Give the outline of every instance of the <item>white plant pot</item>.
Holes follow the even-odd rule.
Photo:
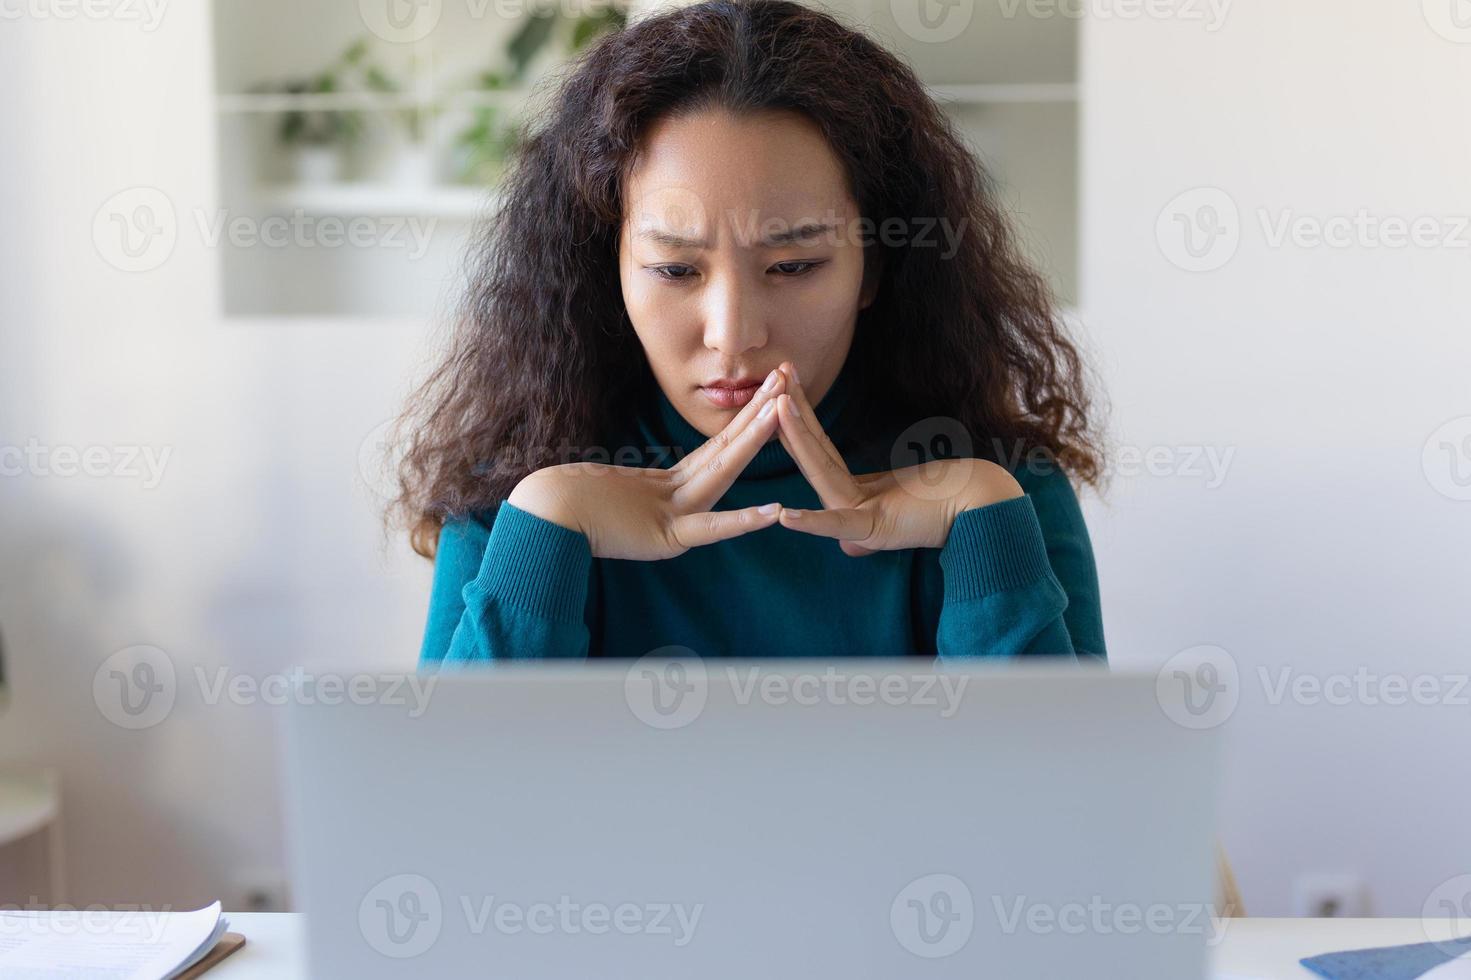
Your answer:
[[[338,148],[330,145],[309,145],[296,148],[294,159],[295,178],[297,183],[307,185],[320,185],[336,183],[341,179],[342,161]]]
[[[434,184],[435,170],[435,158],[425,142],[402,141],[398,144],[389,162],[387,178],[394,186],[405,188],[426,188]]]

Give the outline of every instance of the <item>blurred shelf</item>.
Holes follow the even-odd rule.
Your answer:
[[[216,107],[222,113],[278,113],[290,111],[377,110],[441,107],[519,106],[536,96],[535,90],[526,88],[500,90],[459,90],[443,92],[413,93],[342,92],[334,93],[269,94],[265,93],[227,93],[216,96]]]
[[[217,95],[217,110],[228,113],[278,113],[290,111],[377,110],[440,107],[516,106],[527,102],[536,96],[535,90],[527,88],[501,90],[463,90],[442,92],[393,94],[369,92],[311,93],[293,94],[229,93]],[[925,87],[939,101],[975,104],[1010,103],[1065,103],[1078,101],[1079,86],[1072,83],[963,84],[930,84]]]
[[[472,219],[486,214],[499,199],[495,188],[448,184],[419,188],[381,184],[344,182],[337,184],[314,185],[302,184],[260,185],[256,190],[257,199],[271,209],[278,211],[299,211],[318,215],[421,216]]]
[[[1071,83],[1032,83],[1028,84],[934,84],[926,86],[932,97],[942,102],[975,104],[1054,103],[1066,103],[1077,102],[1079,98],[1079,86]]]

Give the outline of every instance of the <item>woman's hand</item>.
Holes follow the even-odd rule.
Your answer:
[[[533,472],[518,483],[506,500],[524,511],[586,535],[594,557],[651,561],[676,557],[691,548],[731,538],[777,523],[780,504],[773,503],[730,511],[710,511],[778,428],[774,399],[786,389],[786,378],[774,370],[765,385],[725,428],[668,469],[620,466],[589,462],[556,465]]]
[[[822,429],[799,381],[791,377],[792,365],[785,361],[780,369],[787,378],[786,392],[777,397],[780,439],[822,501],[824,510],[781,510],[780,521],[786,528],[838,539],[845,554],[857,557],[879,551],[944,545],[954,521],[960,512],[1023,495],[1022,487],[1008,471],[992,461],[968,458],[936,460],[888,472],[853,476],[833,443]]]

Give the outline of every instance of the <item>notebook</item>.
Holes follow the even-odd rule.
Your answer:
[[[1453,940],[1344,951],[1324,954],[1300,960],[1302,965],[1327,980],[1461,980],[1471,980],[1471,936],[1467,936]]]
[[[222,915],[219,901],[207,907],[192,911],[76,909],[42,910],[0,910],[0,976],[41,974],[60,976],[79,975],[116,980],[180,980],[195,976],[245,942],[239,934],[227,934],[228,920]]]

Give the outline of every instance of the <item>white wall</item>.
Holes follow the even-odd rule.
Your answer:
[[[151,490],[129,475],[63,477],[34,468],[0,479],[0,615],[10,650],[13,704],[0,718],[0,762],[57,765],[63,774],[72,902],[191,903],[232,896],[236,871],[282,866],[275,766],[275,709],[266,704],[207,704],[192,672],[196,665],[259,678],[311,657],[412,666],[422,623],[428,564],[385,547],[358,459],[359,447],[398,406],[426,334],[421,325],[388,322],[224,324],[217,319],[217,257],[197,234],[193,213],[216,208],[208,4],[168,4],[155,30],[127,21],[27,16],[4,24],[0,41],[0,131],[6,133],[0,231],[0,445],[168,451],[162,480]],[[93,675],[111,653],[139,643],[163,649],[178,672],[178,701],[165,721],[131,732],[108,722],[93,700]],[[173,207],[177,243],[157,269],[127,273],[93,236],[94,215],[115,193],[141,184],[164,193]]]
[[[1471,503],[1436,491],[1452,483],[1452,458],[1438,446],[1422,465],[1422,448],[1441,424],[1460,417],[1455,464],[1471,474],[1470,413],[1471,234],[1455,219],[1471,214],[1470,43],[1454,43],[1430,26],[1448,24],[1451,0],[1393,4],[1363,0],[1236,0],[1217,31],[1182,19],[1091,19],[1084,31],[1082,314],[1106,367],[1119,443],[1140,447],[1212,446],[1236,453],[1219,487],[1186,473],[1118,481],[1111,505],[1088,509],[1098,544],[1108,642],[1116,664],[1153,666],[1197,643],[1223,646],[1240,669],[1239,707],[1224,723],[1232,748],[1222,833],[1252,914],[1289,914],[1294,876],[1311,871],[1358,873],[1370,887],[1375,914],[1416,915],[1442,882],[1471,871],[1471,785],[1463,776],[1471,706],[1311,702],[1310,697],[1272,705],[1257,670],[1311,675],[1428,678],[1448,695],[1468,669],[1467,585],[1471,582]],[[1326,247],[1272,246],[1260,218],[1354,216],[1362,209],[1378,219],[1432,217],[1456,247]],[[1176,196],[1201,186],[1222,189],[1239,211],[1237,251],[1214,271],[1184,271],[1178,224],[1157,236],[1157,217]],[[1210,261],[1225,260],[1231,239],[1224,237]],[[1190,217],[1203,198],[1177,204]]]

